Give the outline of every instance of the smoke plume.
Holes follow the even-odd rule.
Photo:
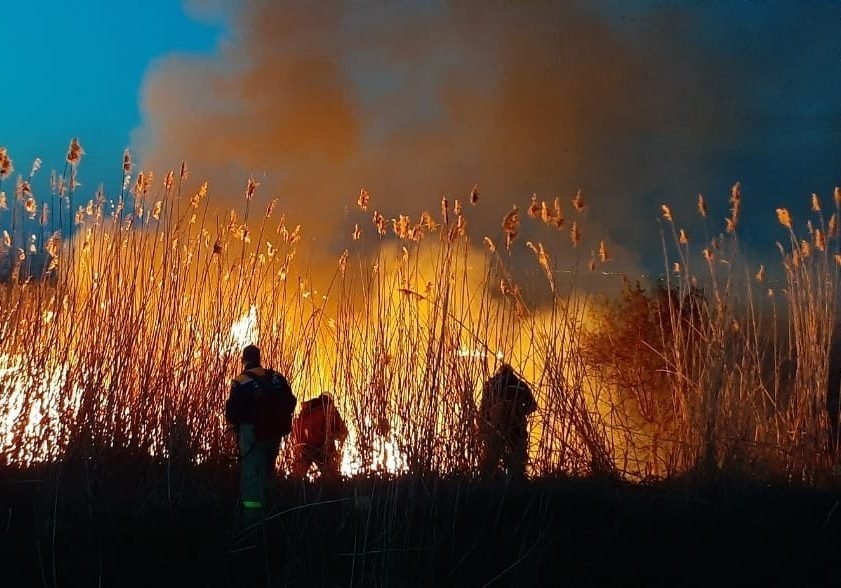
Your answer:
[[[474,184],[479,184],[480,206],[470,212],[470,232],[476,237],[499,235],[501,218],[515,202],[524,210],[532,194],[549,201],[560,195],[570,218],[569,198],[580,188],[589,206],[582,227],[586,251],[596,247],[600,239],[608,238],[618,259],[632,265],[659,248],[659,239],[649,239],[661,201],[685,201],[689,210],[708,179],[710,157],[741,136],[749,80],[732,56],[716,54],[698,38],[698,17],[668,4],[642,11],[628,24],[579,3],[510,2],[467,3],[285,2],[259,0],[230,4],[211,2],[231,20],[229,34],[212,57],[172,55],[158,63],[147,76],[143,98],[144,123],[134,137],[145,167],[158,170],[176,168],[182,159],[188,160],[194,179],[208,179],[215,202],[239,207],[249,174],[260,180],[262,198],[280,198],[279,207],[326,251],[337,251],[361,216],[353,209],[360,186],[369,189],[372,206],[388,216],[436,211],[442,196],[466,200]],[[569,238],[538,234],[537,238],[560,239],[568,246]]]

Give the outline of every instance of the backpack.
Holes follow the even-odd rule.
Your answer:
[[[266,369],[265,374],[261,376],[248,372],[255,382],[255,394],[254,415],[255,437],[257,441],[277,442],[291,432],[294,409],[297,401],[286,378],[277,372]]]

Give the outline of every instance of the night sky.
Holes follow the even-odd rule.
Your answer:
[[[371,191],[373,204],[389,215],[435,210],[442,195],[463,199],[476,182],[483,199],[472,226],[478,235],[499,230],[499,220],[514,202],[525,208],[532,193],[545,200],[583,190],[589,204],[590,239],[608,238],[629,266],[657,264],[659,203],[670,202],[693,235],[700,231],[692,216],[698,192],[705,194],[722,228],[731,184],[741,180],[745,202],[744,244],[762,257],[779,235],[773,209],[784,204],[802,221],[812,191],[830,201],[832,188],[841,183],[841,12],[837,2],[397,2],[250,2],[151,0],[143,2],[8,0],[2,11],[4,59],[0,145],[8,147],[18,172],[27,173],[35,156],[44,158],[44,170],[61,169],[68,139],[78,135],[87,153],[79,175],[88,198],[102,181],[111,195],[118,189],[123,148],[131,147],[140,166],[153,168],[159,176],[188,159],[195,180],[210,179],[212,197],[221,204],[237,204],[249,174],[261,180],[261,197],[272,197],[330,250],[341,247],[334,228],[348,224],[346,208],[362,185]]]

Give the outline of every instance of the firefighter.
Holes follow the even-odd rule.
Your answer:
[[[531,390],[527,383],[518,376],[509,364],[503,363],[495,374],[484,385],[479,414],[479,431],[482,448],[480,467],[482,475],[488,477],[497,473],[501,461],[510,477],[524,478],[528,454],[528,442],[527,417],[538,408]]]
[[[273,475],[281,439],[291,431],[291,423],[296,401],[286,378],[276,371],[262,367],[259,347],[248,345],[242,352],[243,372],[231,382],[230,393],[226,405],[226,420],[237,428],[239,457],[241,472],[240,492],[244,523],[252,523],[259,520],[264,504],[265,488],[268,481]]]
[[[314,462],[324,479],[335,479],[339,477],[343,444],[348,434],[347,428],[330,396],[325,393],[302,404],[301,411],[294,419],[292,437],[294,458],[293,469],[295,476],[304,477]]]

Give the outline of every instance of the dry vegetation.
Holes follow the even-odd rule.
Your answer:
[[[666,477],[692,470],[730,469],[753,476],[820,483],[833,473],[836,446],[829,407],[829,353],[836,319],[839,191],[829,220],[816,196],[807,234],[798,234],[787,210],[777,211],[785,239],[781,249],[785,284],[771,292],[739,254],[740,188],[734,186],[726,234],[695,246],[663,205],[665,279],[649,289],[629,284],[621,299],[606,302],[577,287],[577,268],[558,267],[548,245],[521,239],[520,223],[544,223],[570,248],[579,245],[583,195],[546,204],[533,200],[524,220],[516,208],[504,216],[500,233],[480,244],[466,234],[470,207],[481,205],[476,187],[462,202],[444,200],[435,214],[387,219],[374,210],[375,199],[362,190],[356,206],[373,222],[347,227],[348,247],[328,270],[314,271],[296,257],[303,228],[290,225],[273,205],[255,211],[255,182],[248,182],[241,210],[216,214],[205,186],[195,186],[184,167],[159,179],[133,170],[127,153],[122,193],[81,202],[75,189],[81,147],[72,143],[64,173],[53,177],[51,196],[37,201],[29,184],[37,169],[11,187],[11,163],[3,150],[1,187],[16,191],[4,211],[6,280],[2,287],[0,327],[0,461],[9,464],[82,459],[115,454],[154,456],[163,462],[231,462],[234,452],[221,412],[230,377],[237,372],[239,347],[254,337],[272,366],[287,373],[300,400],[332,389],[351,430],[343,466],[346,474],[394,472],[468,474],[477,471],[478,453],[474,421],[481,385],[504,356],[532,382],[540,408],[532,420],[530,474],[536,476],[599,474],[633,479]],[[527,299],[512,277],[516,249],[529,252],[545,280],[539,303]],[[590,266],[610,262],[604,241]],[[706,219],[706,205],[701,199],[698,213]]]

